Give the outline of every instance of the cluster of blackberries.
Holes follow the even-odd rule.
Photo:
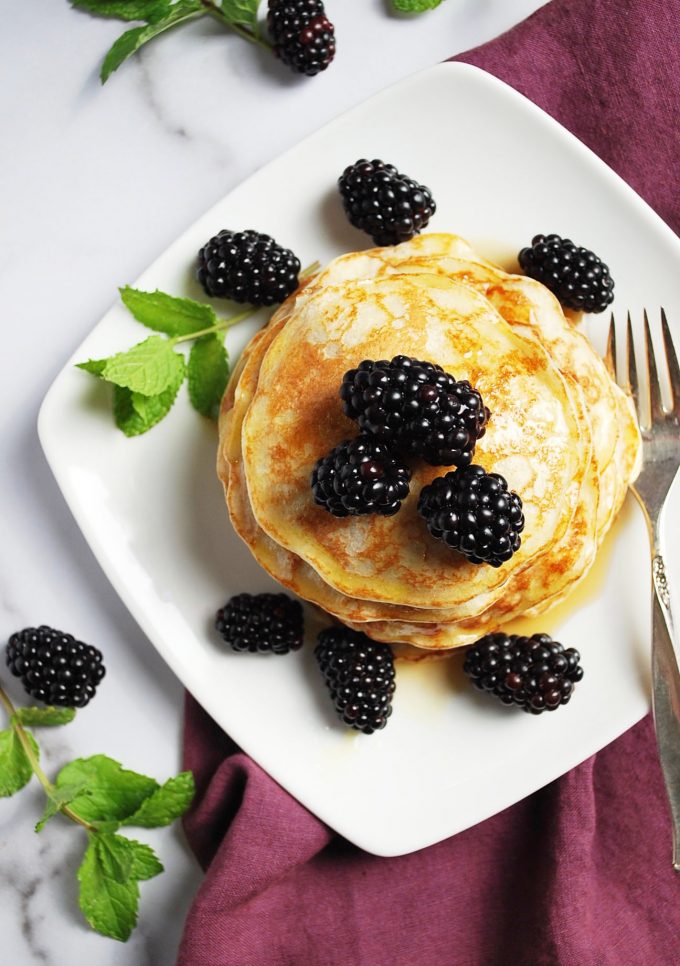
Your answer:
[[[393,515],[408,495],[411,472],[403,457],[418,457],[435,466],[457,466],[457,470],[435,481],[421,492],[418,508],[432,535],[467,557],[472,562],[501,566],[518,548],[524,523],[521,501],[499,474],[487,474],[480,466],[470,466],[477,441],[484,435],[490,414],[479,392],[466,381],[458,381],[439,366],[401,355],[389,361],[365,361],[345,374],[340,389],[345,414],[356,422],[363,433],[352,440],[345,440],[317,462],[312,472],[311,485],[315,502],[337,517],[371,513]]]
[[[367,734],[383,728],[392,712],[391,701],[395,686],[394,659],[389,645],[373,642],[363,634],[339,626],[324,630],[319,634],[315,654],[338,715],[349,726]],[[215,627],[222,638],[234,651],[283,654],[299,649],[302,645],[304,629],[301,603],[282,593],[265,593],[254,595],[243,593],[230,599],[216,614]]]
[[[579,652],[572,648],[566,649],[545,633],[526,637],[498,632],[488,634],[466,651],[464,671],[478,689],[494,694],[506,705],[516,705],[533,714],[552,711],[569,702],[576,684],[583,676]],[[337,714],[346,725],[367,734],[383,729],[392,713],[392,700],[395,689],[394,653],[389,645],[371,640],[362,633],[337,624],[319,632],[314,653]],[[300,648],[303,638],[303,615],[300,603],[283,594],[266,593],[255,595],[244,593],[232,598],[216,614],[215,625],[222,638],[234,651],[284,654]]]

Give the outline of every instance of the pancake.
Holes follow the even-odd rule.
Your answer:
[[[304,300],[273,340],[263,359],[256,391],[245,417],[242,434],[243,456],[250,502],[257,522],[276,543],[300,555],[334,588],[349,596],[421,607],[461,607],[461,616],[469,616],[471,600],[502,587],[508,578],[563,535],[574,511],[583,471],[578,421],[565,381],[541,346],[516,334],[480,294],[441,277],[418,276],[411,279],[394,277],[325,288]],[[314,505],[310,497],[310,474],[316,460],[344,439],[356,434],[356,426],[343,414],[337,391],[346,369],[366,358],[388,358],[400,352],[419,358],[436,358],[446,370],[477,385],[492,413],[490,428],[477,445],[475,460],[488,470],[500,472],[523,497],[527,526],[521,549],[502,568],[478,567],[431,538],[415,509],[421,486],[442,474],[442,468],[415,463],[411,494],[395,517],[337,518]]]

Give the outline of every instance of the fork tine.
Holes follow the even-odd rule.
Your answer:
[[[658,421],[664,419],[665,415],[663,407],[657,367],[647,312],[645,309],[643,315],[644,320],[645,342],[648,376],[648,382],[650,405],[650,416],[652,425]]]
[[[662,307],[661,312],[661,318],[662,332],[667,364],[670,379],[671,393],[671,408],[675,415],[680,417],[680,367],[672,339],[669,326],[667,320],[665,311]]]
[[[628,387],[634,401],[639,421],[642,423],[642,414],[640,408],[639,388],[632,330],[632,326],[630,312],[627,313],[626,337],[626,350],[628,381]]]
[[[616,373],[617,359],[616,334],[614,313],[611,313],[610,320],[610,325],[608,335],[606,351],[604,361],[607,369],[612,378],[616,381],[617,377]],[[679,394],[680,397],[680,389]]]

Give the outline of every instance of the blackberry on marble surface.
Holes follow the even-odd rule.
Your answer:
[[[10,672],[21,680],[26,692],[35,699],[50,705],[81,708],[88,704],[95,695],[97,687],[105,675],[102,653],[96,648],[75,639],[73,635],[42,625],[36,628],[26,628],[11,635],[6,650],[6,659]]]

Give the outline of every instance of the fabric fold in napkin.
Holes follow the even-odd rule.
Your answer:
[[[368,855],[333,833],[276,784],[223,733],[190,696],[186,696],[184,765],[197,775],[197,803],[184,821],[187,837],[206,874],[187,919],[178,959],[180,966],[550,966],[674,966],[680,959],[680,880],[670,866],[670,824],[651,721],[649,717],[569,774],[496,816],[429,849],[388,860]],[[680,0],[555,0],[499,39],[456,59],[482,67],[522,92],[576,134],[638,191],[676,231],[680,230]]]

